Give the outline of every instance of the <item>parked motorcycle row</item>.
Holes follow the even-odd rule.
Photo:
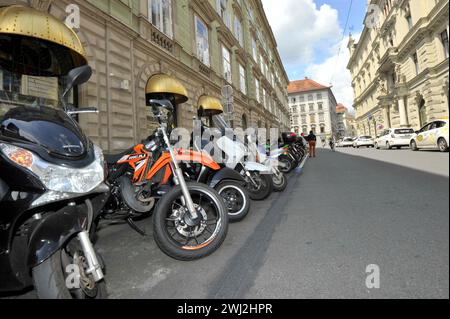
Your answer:
[[[50,15],[22,6],[0,7],[0,16],[4,22],[20,15],[33,18],[34,23],[17,30],[0,29],[0,67],[20,79],[23,75],[39,77],[56,77],[64,89],[61,93],[59,108],[9,101],[8,110],[0,119],[0,292],[19,291],[34,286],[39,298],[103,298],[107,296],[104,278],[105,263],[93,245],[98,224],[102,221],[125,221],[141,235],[147,235],[134,221],[152,217],[153,235],[156,243],[163,252],[174,259],[185,261],[195,260],[210,255],[220,247],[226,237],[229,223],[242,221],[251,211],[251,200],[264,200],[274,191],[283,191],[287,184],[287,174],[297,167],[306,157],[307,152],[294,133],[283,133],[282,143],[275,152],[272,145],[258,145],[223,136],[214,141],[221,152],[238,159],[232,162],[219,163],[201,147],[209,141],[194,141],[190,148],[181,149],[173,146],[170,136],[176,125],[176,109],[188,100],[186,90],[176,79],[160,74],[151,77],[146,88],[146,103],[159,123],[158,128],[142,142],[119,154],[106,154],[88,139],[76,121],[78,114],[98,112],[95,108],[75,108],[68,103],[68,97],[72,89],[88,81],[92,74],[81,43],[74,32]],[[198,102],[198,116],[203,129],[207,129],[206,123],[222,131],[230,128],[223,116],[223,108],[218,99],[204,95]],[[45,31],[58,30],[58,34],[43,33],[38,37],[30,37],[34,28],[44,22],[51,27]],[[255,152],[254,162],[248,160],[248,152]]]

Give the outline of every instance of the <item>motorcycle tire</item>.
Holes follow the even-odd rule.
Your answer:
[[[270,196],[272,192],[273,188],[272,174],[262,174],[259,172],[251,172],[252,178],[257,179],[261,183],[258,189],[254,189],[254,188],[251,184],[251,182],[247,184],[247,190],[251,199],[256,201],[260,201],[264,200]]]
[[[250,198],[247,191],[244,186],[236,182],[230,181],[226,181],[218,184],[215,188],[217,192],[221,195],[224,200],[225,205],[228,211],[228,218],[230,223],[233,223],[241,221],[247,216],[250,210]]]
[[[215,230],[208,230],[211,234],[204,243],[189,247],[190,237],[183,234],[184,228],[177,228],[175,219],[172,217],[175,212],[173,207],[179,207],[187,210],[179,204],[175,205],[177,200],[183,197],[181,186],[176,186],[161,199],[158,203],[153,216],[153,230],[154,238],[159,248],[167,255],[177,260],[184,261],[191,261],[206,257],[216,251],[222,244],[226,237],[228,229],[228,212],[221,196],[213,189],[203,184],[195,183],[188,183],[187,185],[190,193],[196,205],[201,207],[200,214],[204,220],[204,214],[211,213],[213,208],[218,220]],[[201,205],[205,199],[209,200],[209,205]],[[181,237],[180,242],[173,238],[176,234]],[[171,234],[168,229],[175,229],[175,233]],[[173,222],[175,226],[168,226],[169,222]],[[201,232],[203,234],[210,224]],[[200,226],[196,226],[196,229],[189,231],[193,232]],[[199,237],[194,237],[195,241]],[[208,219],[212,216],[206,216]],[[183,245],[181,241],[185,242]]]
[[[286,175],[282,173],[280,173],[280,177],[278,179],[274,174],[272,178],[273,186],[273,191],[276,192],[281,192],[285,190],[287,186],[288,182]]]
[[[280,173],[281,172],[285,174],[289,174],[292,170],[294,170],[296,166],[294,162],[290,159],[286,157],[280,157],[279,160],[279,162],[283,163],[285,167],[279,166]]]
[[[91,290],[92,294],[88,295],[81,289],[77,289],[75,294],[70,292],[66,285],[66,273],[62,261],[62,257],[63,251],[59,249],[56,253],[42,263],[32,269],[32,275],[35,289],[39,299],[107,299],[107,292],[105,280],[96,283],[95,289]],[[97,257],[101,260],[101,257],[97,252]]]

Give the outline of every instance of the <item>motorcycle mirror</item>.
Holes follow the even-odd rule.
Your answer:
[[[80,85],[88,81],[92,75],[92,70],[90,66],[89,65],[85,65],[80,67],[72,69],[68,74],[66,79],[67,81],[66,85],[66,89],[63,94],[63,100],[66,96],[74,86]]]

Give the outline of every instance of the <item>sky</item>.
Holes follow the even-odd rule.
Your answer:
[[[351,109],[353,98],[350,73],[346,68],[349,58],[349,53],[347,47],[349,33],[351,32],[356,40],[362,31],[366,10],[367,0],[353,0],[348,23],[347,29],[344,33],[351,0],[262,0],[266,14],[273,30],[284,66],[291,81],[303,79],[308,77],[324,85],[333,85],[332,89],[338,101]]]

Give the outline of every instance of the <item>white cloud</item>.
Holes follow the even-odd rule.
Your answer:
[[[282,59],[288,69],[297,65],[304,65],[312,62],[318,50],[323,53],[330,49],[330,43],[336,43],[336,39],[341,37],[342,31],[339,25],[338,15],[338,11],[327,4],[317,7],[313,0],[262,0],[265,10],[267,16],[274,32]]]
[[[306,68],[306,72],[307,76],[324,85],[331,85],[333,86],[332,90],[338,102],[343,104],[351,110],[353,110],[353,90],[351,84],[351,74],[347,67],[350,56],[349,50],[347,48],[349,37],[345,37],[344,40],[334,47],[334,51],[336,54],[327,59],[323,63],[317,64],[313,64]],[[359,35],[352,36],[357,40]],[[340,55],[338,54],[339,48],[341,48]]]

